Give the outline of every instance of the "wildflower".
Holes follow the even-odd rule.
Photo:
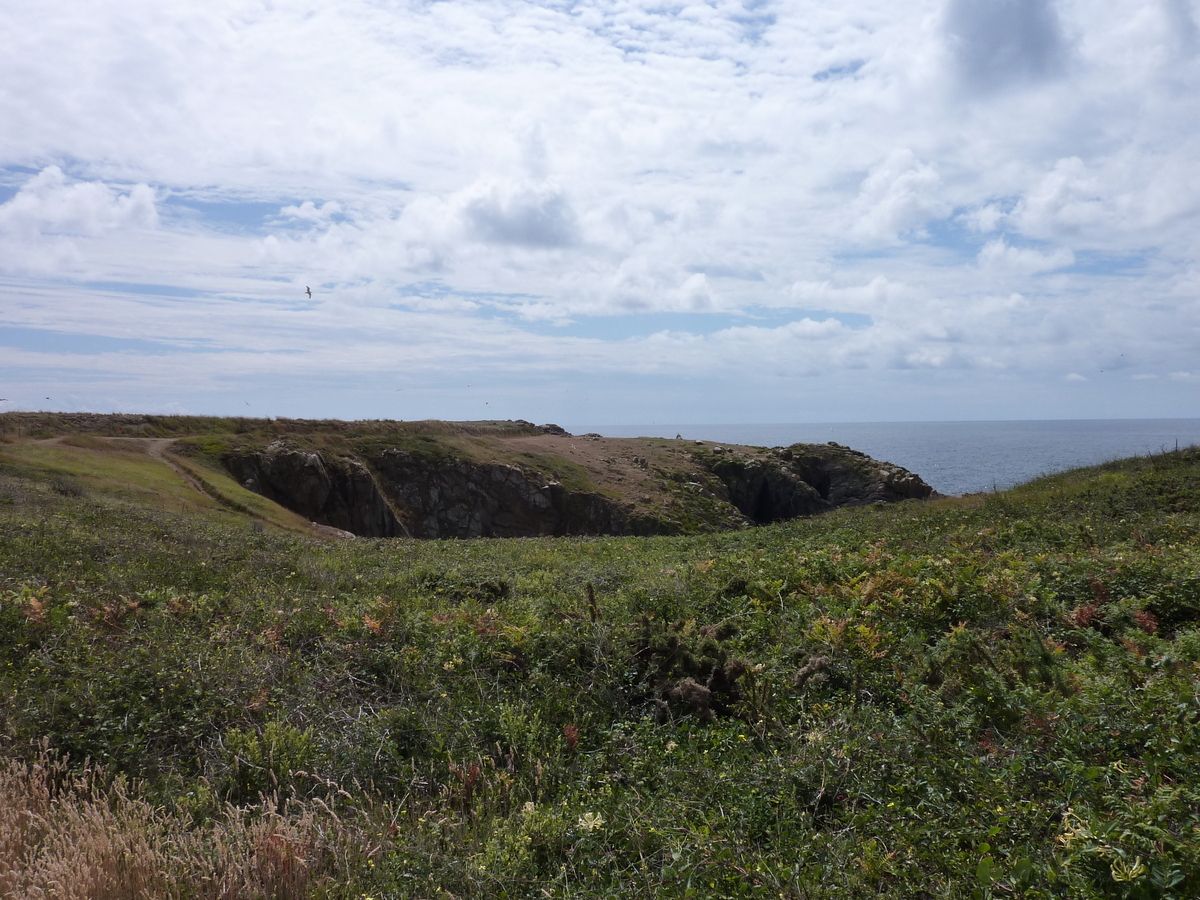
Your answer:
[[[577,825],[585,831],[591,832],[603,826],[606,822],[599,814],[591,812],[586,812],[579,817]]]
[[[1117,882],[1130,882],[1135,880],[1146,872],[1146,868],[1139,855],[1131,866],[1122,859],[1114,859],[1110,866],[1110,870],[1113,880]]]

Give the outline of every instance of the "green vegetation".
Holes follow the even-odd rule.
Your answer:
[[[400,450],[424,462],[455,459],[477,464],[515,465],[561,483],[569,490],[619,497],[617,493],[597,488],[584,467],[565,458],[560,454],[517,451],[503,445],[506,439],[539,434],[532,426],[517,423],[377,422],[360,423],[306,422],[294,430],[280,431],[279,419],[253,429],[233,430],[217,420],[211,433],[180,438],[174,448],[215,472],[224,472],[224,459],[231,455],[248,452],[260,452],[273,441],[282,437],[299,449],[321,452],[326,458],[355,457],[372,460],[387,451]]]
[[[179,884],[172,896],[321,897],[1140,898],[1200,896],[1200,457],[1196,448],[1063,474],[993,495],[853,509],[771,527],[679,538],[317,542],[198,493],[159,461],[84,445],[0,444],[0,748],[11,763],[0,775],[0,808],[41,789],[30,771],[56,771],[43,788],[95,830],[141,836],[144,884]],[[0,894],[29,897],[52,838],[0,813]],[[234,870],[246,876],[224,895],[212,887]],[[80,776],[74,783],[56,767],[65,754]]]
[[[464,435],[514,436],[538,433],[531,424],[520,421],[480,421],[472,422],[369,420],[359,421],[165,415],[21,412],[0,413],[0,437],[41,439],[66,435],[93,435],[135,437],[189,437],[197,435],[246,435],[260,438],[273,435],[299,439],[343,438],[366,439],[381,435],[391,438],[397,435],[437,435],[450,437]]]

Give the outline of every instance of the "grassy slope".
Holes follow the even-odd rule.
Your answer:
[[[144,441],[105,440],[85,435],[67,437],[61,441],[19,441],[0,444],[0,463],[11,472],[43,483],[53,492],[70,496],[88,494],[113,504],[172,511],[192,515],[224,511],[227,523],[249,518],[283,529],[308,532],[307,521],[241,486],[223,472],[197,467],[193,461],[170,454],[170,463],[149,455]],[[200,488],[188,483],[172,466],[187,472]]]
[[[146,795],[201,822],[273,789],[301,798],[342,798],[342,817],[363,830],[359,852],[324,864],[329,896],[1188,897],[1200,895],[1200,629],[1200,453],[1188,451],[1062,475],[990,497],[854,510],[769,528],[691,538],[323,543],[275,530],[183,493],[139,459],[114,456],[90,471],[44,450],[8,447],[0,458],[0,738],[9,755],[29,754],[38,741],[143,779]],[[747,666],[736,690],[691,705],[668,694],[688,676],[700,682],[735,659]]]

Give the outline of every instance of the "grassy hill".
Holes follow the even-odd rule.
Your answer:
[[[1192,449],[1052,476],[1001,494],[844,510],[779,525],[691,537],[328,542],[232,482],[209,494],[146,453],[74,433],[59,444],[0,443],[0,804],[0,895],[127,897],[762,897],[1200,897],[1200,451]]]

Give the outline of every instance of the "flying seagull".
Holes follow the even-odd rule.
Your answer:
[[[306,292],[309,298],[313,297],[312,296],[312,292],[310,287],[306,286]]]

